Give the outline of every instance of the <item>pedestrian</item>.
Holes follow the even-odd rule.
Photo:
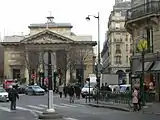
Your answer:
[[[63,90],[64,94],[65,99],[67,96],[67,86],[64,86]]]
[[[133,92],[132,95],[132,100],[133,106],[133,110],[136,111],[138,110],[138,91],[136,87],[135,87]]]
[[[75,90],[73,85],[70,85],[68,91],[68,93],[70,97],[70,103],[74,103],[74,98]]]
[[[60,84],[59,88],[58,92],[59,91],[60,98],[62,98],[63,88],[62,84],[61,86]]]
[[[139,88],[137,86],[138,96],[137,94],[138,98],[138,111],[142,110],[141,109],[141,97]]]
[[[8,96],[10,101],[11,101],[10,108],[12,110],[16,110],[16,99],[19,99],[19,96],[17,90],[16,91],[15,86],[11,86],[11,88],[10,88]]]
[[[80,99],[81,91],[81,90],[80,86],[77,86],[77,98]]]

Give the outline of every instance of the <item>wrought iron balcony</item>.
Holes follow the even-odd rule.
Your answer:
[[[132,20],[143,17],[147,16],[150,17],[152,15],[159,14],[160,12],[160,1],[152,1],[147,3],[146,3],[136,7],[130,8],[132,9],[127,10],[126,18],[126,22],[130,20]]]

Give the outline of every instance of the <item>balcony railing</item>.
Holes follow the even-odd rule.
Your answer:
[[[157,14],[160,13],[160,1],[152,1],[147,3],[146,3],[136,7],[130,8],[132,9],[127,10],[126,21],[135,19],[149,15],[153,14]]]

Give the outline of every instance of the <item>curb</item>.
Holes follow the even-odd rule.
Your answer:
[[[90,106],[95,107],[108,108],[109,109],[122,111],[129,112],[131,112],[131,110],[129,109],[116,106],[109,105],[105,105],[93,104],[84,104]]]
[[[154,115],[152,114],[156,115],[160,115],[160,113],[158,112],[148,112],[142,111],[142,114],[150,114]]]

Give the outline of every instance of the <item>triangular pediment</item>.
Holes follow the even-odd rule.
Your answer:
[[[36,34],[23,39],[24,40],[20,41],[21,43],[30,44],[51,44],[66,43],[70,43],[75,41],[69,38],[54,32],[47,30],[45,30]]]

